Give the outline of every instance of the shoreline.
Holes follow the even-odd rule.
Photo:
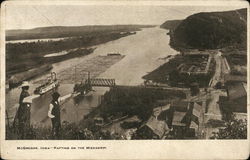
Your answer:
[[[96,48],[96,45],[100,45],[112,41],[128,36],[136,34],[136,32],[128,32],[121,34],[119,32],[115,33],[110,33],[110,36],[102,37],[98,37],[103,39],[86,45],[84,46],[86,47],[80,47],[72,49],[66,50],[67,54],[56,56],[51,56],[46,57],[46,55],[52,54],[50,52],[33,54],[28,53],[26,57],[30,57],[29,61],[19,60],[16,64],[12,62],[17,67],[10,69],[7,65],[6,78],[6,85],[11,83],[11,85],[9,85],[9,88],[14,88],[18,86],[21,82],[25,80],[29,80],[35,77],[41,76],[45,73],[42,68],[44,67],[42,66],[52,66],[55,63],[61,62],[74,58],[85,56],[93,53]],[[36,72],[31,72],[27,74],[30,70],[34,70],[35,68]],[[10,57],[8,58],[7,56],[7,60],[10,61]],[[65,39],[61,41],[65,42]],[[51,71],[52,67],[50,67],[49,71],[50,69]],[[46,42],[44,43],[48,43],[50,42]],[[15,79],[14,81],[11,79]],[[11,64],[8,65],[11,66]],[[16,45],[18,44],[13,44]],[[95,48],[90,48],[93,47]],[[63,51],[58,51],[61,52]],[[51,52],[54,53],[56,52]]]
[[[9,79],[5,82],[9,84],[9,89],[15,88],[16,87],[21,84],[22,81],[30,80],[37,77],[42,75],[46,73],[51,70],[52,70],[53,67],[52,66],[54,63],[61,62],[65,60],[74,58],[79,57],[85,56],[89,54],[93,53],[94,49],[92,48],[88,49],[79,49],[72,51],[65,55],[54,57],[50,57],[45,59],[43,64],[38,64],[32,67],[28,70],[21,72],[17,72],[14,74],[13,74],[6,79]]]
[[[234,55],[238,57],[239,56],[243,57],[244,56],[244,52],[246,52],[246,49],[242,48],[237,48],[237,46],[233,47],[234,46],[228,46],[215,49],[192,48],[189,47],[185,44],[178,44],[178,42],[174,41],[174,31],[177,26],[171,27],[173,28],[166,28],[162,27],[162,28],[167,30],[166,36],[170,36],[169,46],[180,53],[173,56],[168,56],[161,59],[165,59],[169,60],[154,70],[143,76],[143,79],[145,79],[145,82],[156,83],[160,84],[165,83],[166,83],[171,86],[176,86],[174,85],[169,84],[169,78],[168,74],[173,70],[177,71],[178,69],[176,68],[181,67],[180,64],[185,63],[185,60],[181,60],[182,58],[185,59],[184,57],[190,55],[201,55],[206,54],[214,56],[216,51],[217,52],[222,52],[222,56],[230,60],[232,58],[228,55],[234,56]],[[212,68],[209,68],[210,72],[207,78],[204,79],[208,79],[212,79],[214,73],[213,68],[215,69],[215,58],[216,57],[212,58]],[[232,70],[230,74],[234,75],[233,70],[237,75],[238,73],[242,74],[246,73],[246,70],[244,70],[244,67],[240,65],[241,69],[243,68],[244,72],[245,73],[240,73],[239,68],[238,70],[236,65],[236,69]],[[209,84],[209,80],[206,80],[208,84],[205,84],[205,88]],[[233,67],[235,66],[230,63],[230,68],[235,68]],[[245,64],[246,64],[245,60],[242,60],[245,62],[239,62]],[[185,85],[183,86],[186,87],[190,87],[186,85]],[[201,77],[197,77],[202,79],[204,78]],[[202,87],[204,87],[204,84],[202,84]],[[166,76],[161,76],[164,75]]]
[[[64,40],[52,42],[39,42],[16,44],[6,44],[6,79],[13,75],[17,73],[24,72],[30,69],[35,68],[47,63],[51,64],[55,62],[58,62],[77,57],[89,54],[93,52],[93,48],[90,48],[96,46],[128,36],[136,34],[136,32],[127,32],[123,34],[119,32],[109,32],[98,35],[92,34],[94,35],[86,35],[85,37],[71,38],[67,40]],[[49,54],[63,51],[71,52],[65,55],[50,57],[43,57]],[[23,55],[21,56],[17,53],[22,52]],[[45,51],[40,49],[45,47]]]

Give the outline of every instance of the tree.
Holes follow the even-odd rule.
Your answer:
[[[214,132],[212,137],[209,138],[211,139],[246,139],[247,137],[247,122],[246,118],[245,120],[240,119],[236,119],[235,116],[231,116],[233,117],[228,121],[225,123],[225,127],[220,129],[219,128],[219,132]]]

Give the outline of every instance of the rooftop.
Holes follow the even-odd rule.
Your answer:
[[[224,78],[225,82],[247,82],[247,77],[245,76],[240,75],[236,75],[226,74]]]
[[[160,137],[162,137],[164,135],[165,131],[169,129],[165,121],[160,121],[155,118],[156,117],[151,116],[145,125],[146,126],[150,128],[154,133]]]
[[[162,112],[167,110],[170,109],[170,104],[166,104],[168,105],[161,106],[153,109],[153,114],[155,117],[159,116]]]
[[[175,126],[186,126],[186,124],[182,122],[182,121],[186,114],[185,112],[179,112],[175,111],[173,116],[172,125]]]
[[[233,100],[237,99],[241,97],[247,96],[247,93],[246,88],[245,88],[243,83],[238,83],[230,85],[229,85],[227,90],[228,92],[228,96],[230,100]]]
[[[176,111],[182,112],[186,112],[188,109],[189,102],[187,101],[174,101],[172,104],[172,105]]]
[[[198,126],[199,125],[199,121],[201,113],[202,107],[199,103],[190,102],[189,105],[188,110],[184,112],[179,111],[175,111],[173,115],[172,125],[179,126],[185,126],[189,124],[190,121],[190,127]]]

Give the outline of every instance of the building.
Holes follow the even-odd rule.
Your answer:
[[[201,120],[202,103],[192,102],[181,102],[183,103],[179,103],[179,105],[175,105],[176,109],[174,110],[173,115],[174,116],[168,118],[171,119],[171,126],[168,127],[173,128],[175,136],[179,138],[193,138],[197,135],[199,127],[199,124]]]
[[[168,121],[169,121],[168,117],[170,117],[171,113],[173,108],[169,102],[166,104],[165,103],[167,102],[163,102],[165,105],[162,105],[153,109],[153,111],[152,115],[148,120],[148,121],[141,126],[137,131],[137,135],[139,136],[139,139],[161,139],[164,135],[170,131]]]
[[[195,82],[190,85],[191,96],[195,96],[199,94],[200,92],[199,88],[199,84]]]
[[[185,63],[181,63],[177,68],[177,69],[179,72],[179,73],[191,75],[203,74],[207,74],[208,72],[209,67],[211,62],[212,56],[211,56],[208,54],[188,54],[190,55],[186,55],[186,57],[189,62]]]
[[[173,103],[172,101],[171,107],[173,107],[175,111],[183,112],[187,112],[189,104],[189,102],[187,101],[174,101]]]
[[[247,95],[246,87],[246,83],[238,83],[234,84],[228,85],[227,90],[228,97],[230,101],[238,100],[239,98],[246,97]]]
[[[225,86],[226,86],[237,83],[247,83],[247,77],[243,75],[237,75],[227,74],[224,76],[224,80]]]
[[[195,138],[198,132],[201,114],[202,108],[202,103],[198,102],[178,101],[174,101],[172,102],[164,105],[153,109],[153,113],[152,115],[147,122],[140,127],[137,131],[138,139],[160,139],[165,135],[170,132],[174,133],[174,137],[181,138]]]
[[[234,82],[234,83],[229,84],[226,86],[227,90],[227,96],[220,96],[219,98],[219,102],[220,108],[222,112],[224,119],[230,119],[230,118],[233,113],[237,116],[240,117],[247,117],[245,116],[247,113],[247,88],[246,83],[239,82],[237,83]],[[239,118],[241,119],[243,118]]]
[[[163,112],[169,110],[171,105],[170,102],[169,104],[155,108],[153,110],[153,115],[157,120],[158,118],[159,117],[157,116],[162,115]],[[167,120],[165,119],[166,117],[166,116],[161,120]]]
[[[164,135],[166,133],[170,131],[166,122],[167,121],[157,120],[155,116],[151,116],[147,122],[140,127],[137,131],[137,135],[139,139],[161,139]]]
[[[199,86],[199,87],[203,87],[207,86],[213,74],[215,66],[215,60],[209,55],[202,55],[198,54],[200,55],[192,55],[184,56],[183,58],[183,62],[180,62],[176,68],[176,69],[169,73],[169,82],[171,86],[185,87],[189,87],[192,82],[197,82]]]

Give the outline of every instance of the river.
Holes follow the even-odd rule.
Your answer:
[[[139,85],[143,83],[142,76],[155,69],[167,61],[160,59],[168,56],[178,54],[178,52],[172,49],[169,45],[169,36],[165,34],[169,31],[156,27],[154,28],[145,28],[135,34],[102,44],[95,46],[96,48],[92,54],[82,57],[75,58],[54,64],[53,67],[53,71],[58,72],[68,67],[71,67],[80,63],[84,63],[95,56],[102,55],[112,52],[118,52],[125,56],[122,60],[118,62],[99,75],[100,78],[113,78],[116,80],[116,84],[121,85]],[[85,97],[77,102],[73,99],[71,99],[61,106],[63,107],[61,115],[62,121],[77,122],[81,119],[100,103],[100,97],[110,88],[94,87],[95,91],[92,96]],[[33,101],[31,112],[31,121],[33,125],[46,126],[50,125],[50,120],[47,116],[48,107],[51,100],[51,93],[46,93]],[[13,117],[18,106],[17,104],[21,89],[17,88],[7,92],[6,97],[6,106],[10,117]],[[65,95],[73,91],[73,84],[61,84],[58,90],[61,95]],[[30,92],[35,89],[36,85],[31,85]]]

